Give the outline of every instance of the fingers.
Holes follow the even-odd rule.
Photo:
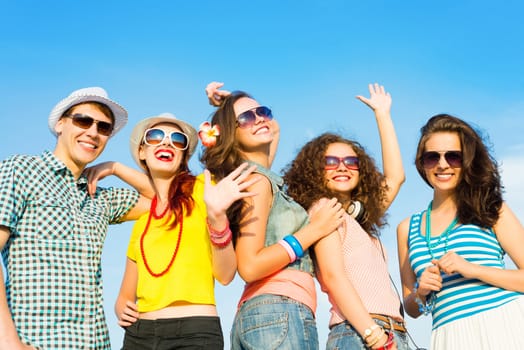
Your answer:
[[[221,82],[211,82],[206,86],[205,91],[208,98],[210,104],[214,106],[220,106],[224,98],[231,94],[229,93],[231,92],[224,90],[218,90],[225,84]]]
[[[248,176],[250,174],[256,169],[256,165],[252,165],[249,169],[246,170],[245,175],[243,174],[243,170],[247,168],[249,165],[249,163],[245,162],[244,162],[229,174],[226,178],[233,179],[237,178],[238,177],[244,175],[244,178]]]
[[[356,98],[360,100],[362,102],[369,106],[371,102],[370,101],[370,100],[365,97],[361,95],[357,95]]]
[[[137,310],[137,305],[131,301],[127,301],[124,309],[122,313],[119,318],[118,324],[123,327],[126,327],[134,323],[138,320],[139,314]]]

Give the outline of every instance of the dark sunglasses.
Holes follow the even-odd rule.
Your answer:
[[[155,146],[161,144],[167,136],[172,147],[179,150],[183,150],[187,149],[188,145],[188,136],[184,133],[177,131],[173,131],[167,134],[164,130],[157,128],[150,128],[145,131],[143,139],[145,144],[151,146]]]
[[[341,158],[340,157],[332,156],[326,156],[325,159],[325,170],[334,170],[338,168],[341,162],[342,162],[347,169],[354,170],[359,170],[359,161],[358,157],[353,156],[349,156]]]
[[[439,152],[435,151],[429,151],[423,153],[421,158],[422,164],[426,169],[432,168],[437,165],[440,161],[442,154],[450,167],[455,168],[460,168],[462,165],[462,151],[443,151]]]
[[[238,127],[243,128],[252,127],[256,122],[257,116],[263,117],[265,121],[269,121],[273,119],[272,112],[270,108],[264,106],[260,106],[244,112],[238,115],[237,119],[237,123]]]
[[[64,115],[63,117],[71,118],[73,125],[83,129],[88,129],[95,123],[97,126],[97,132],[104,136],[108,136],[112,133],[113,129],[113,124],[109,122],[101,121],[95,119],[90,116],[83,114],[78,113],[70,115]]]

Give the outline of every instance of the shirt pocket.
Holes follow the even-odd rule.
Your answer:
[[[74,235],[75,217],[73,208],[61,198],[51,197],[46,197],[27,201],[26,210],[19,230],[28,236],[27,238],[33,238],[37,240],[74,240]]]

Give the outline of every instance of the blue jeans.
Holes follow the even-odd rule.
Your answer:
[[[365,350],[369,349],[365,346],[365,342],[355,329],[346,321],[336,325],[330,330],[327,341],[326,350],[337,350],[341,349],[358,350]],[[403,332],[394,331],[394,340],[396,343],[398,350],[410,350],[407,334]],[[386,323],[380,320],[374,320],[379,326],[384,326]]]
[[[284,296],[265,294],[250,299],[244,303],[236,314],[231,333],[231,350],[238,350],[312,350],[319,350],[319,345],[316,324],[313,312],[304,304]]]

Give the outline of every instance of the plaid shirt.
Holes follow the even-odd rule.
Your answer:
[[[69,170],[51,153],[46,151],[40,156],[13,156],[0,163],[0,224],[10,229],[10,236],[1,254],[7,271],[6,282],[7,301],[18,333],[23,342],[42,349],[110,349],[110,341],[103,308],[102,292],[101,253],[109,224],[115,223],[135,205],[139,194],[129,189],[99,188],[93,200],[86,191],[86,177],[80,177],[76,182]]]

